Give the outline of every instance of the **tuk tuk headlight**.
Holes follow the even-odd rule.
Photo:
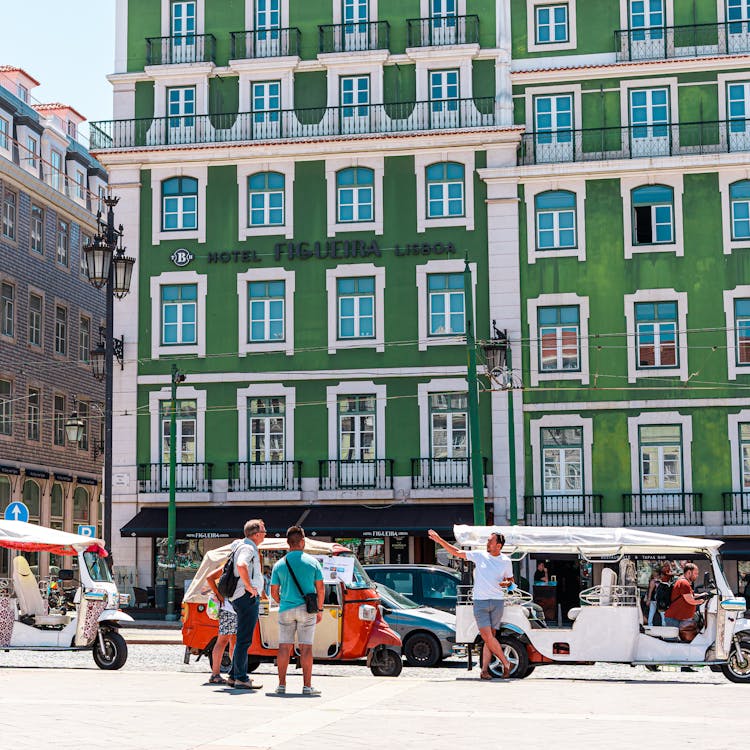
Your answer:
[[[373,621],[376,619],[377,611],[376,607],[366,604],[361,604],[359,610],[359,616],[360,620],[367,621]]]
[[[130,594],[124,594],[120,593],[118,596],[119,606],[122,607],[128,607],[130,603]]]

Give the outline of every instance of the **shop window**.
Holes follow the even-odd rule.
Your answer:
[[[39,484],[35,480],[27,479],[24,483],[22,493],[22,498],[29,511],[29,522],[38,524],[40,522],[41,496],[41,492]]]
[[[73,495],[73,520],[75,524],[88,524],[90,517],[90,499],[89,492],[83,487],[77,487]]]

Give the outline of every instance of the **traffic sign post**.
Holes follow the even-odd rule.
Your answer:
[[[77,534],[86,537],[94,538],[96,535],[96,530],[95,526],[91,525],[77,525]]]
[[[4,519],[9,520],[25,522],[29,522],[29,509],[25,504],[19,501],[14,501],[7,506],[4,513]]]

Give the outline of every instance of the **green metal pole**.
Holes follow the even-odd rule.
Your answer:
[[[168,576],[167,605],[166,620],[173,621],[177,619],[175,608],[175,578],[176,556],[175,552],[176,542],[176,412],[176,394],[178,378],[178,369],[176,364],[172,364],[171,373],[170,432],[169,483],[168,530],[167,572]]]
[[[512,353],[510,342],[507,340],[506,366],[507,364],[509,379],[509,384],[507,396],[508,426],[508,437],[509,445],[508,449],[509,467],[509,489],[510,521],[511,525],[517,525],[518,521],[516,474],[515,437],[514,412],[512,378]]]
[[[467,358],[468,400],[470,439],[471,480],[472,482],[474,525],[485,525],[484,476],[482,463],[480,429],[479,424],[479,403],[477,381],[476,356],[476,347],[473,316],[473,287],[470,267],[467,256],[465,263],[464,277],[465,312],[466,324]]]

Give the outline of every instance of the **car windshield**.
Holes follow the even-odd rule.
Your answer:
[[[420,608],[419,604],[388,587],[380,583],[375,584],[375,585],[383,603],[388,606],[394,609],[411,609]]]
[[[112,582],[111,574],[108,566],[104,558],[100,556],[97,553],[88,551],[83,553],[84,560],[89,574],[93,581],[98,582]]]
[[[365,571],[357,558],[355,556],[354,565],[353,576],[351,584],[349,584],[348,588],[353,589],[363,589],[374,588],[375,586]]]

